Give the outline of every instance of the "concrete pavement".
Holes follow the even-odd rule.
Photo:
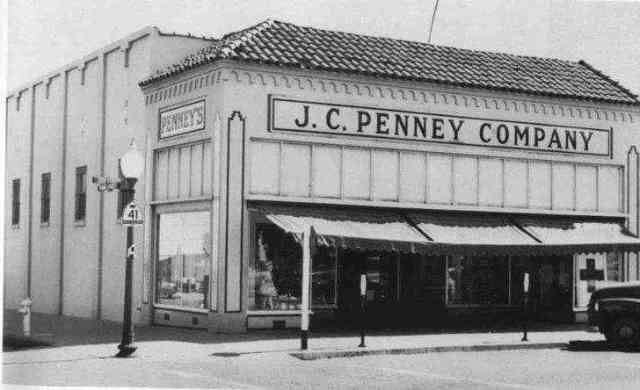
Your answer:
[[[287,353],[305,360],[334,357],[353,356],[372,354],[405,354],[434,352],[553,348],[563,346],[572,341],[599,341],[604,339],[599,333],[586,332],[581,324],[543,329],[539,328],[529,332],[529,342],[521,342],[522,333],[514,329],[497,332],[460,332],[452,333],[433,331],[421,331],[417,332],[379,331],[366,335],[366,348],[358,348],[359,338],[357,332],[334,332],[320,331],[311,333],[308,351],[300,352],[300,341],[296,331],[254,331],[243,334],[220,334],[199,330],[152,326],[136,327],[137,358],[158,359],[176,358],[197,359],[208,356],[230,356],[275,353]],[[120,340],[121,328],[120,323],[38,314],[33,314],[32,325],[33,338],[52,344],[48,347],[4,354],[4,362],[28,361],[47,354],[49,359],[76,359],[94,356],[112,356]],[[19,334],[21,324],[19,316],[13,311],[4,311],[4,334]]]
[[[581,326],[554,327],[550,329],[537,328],[529,334],[529,343],[520,342],[522,334],[515,330],[499,332],[376,332],[366,337],[367,348],[358,348],[359,338],[357,332],[313,332],[309,341],[309,350],[300,356],[298,332],[292,331],[255,331],[244,334],[219,334],[198,330],[157,327],[136,327],[137,352],[129,359],[114,358],[120,338],[121,325],[117,323],[34,314],[32,328],[34,337],[52,344],[46,347],[3,352],[2,382],[9,385],[201,388],[230,389],[405,389],[430,388],[435,389],[564,388],[575,379],[582,389],[597,389],[608,383],[615,384],[612,388],[637,389],[639,364],[637,353],[630,354],[601,347],[602,335],[584,331]],[[15,313],[5,312],[4,333],[18,333],[20,322]],[[564,345],[573,340],[580,340],[584,343],[582,350],[559,348],[539,350],[533,349]],[[328,357],[343,357],[339,359],[323,359]],[[374,355],[352,358],[364,354]]]

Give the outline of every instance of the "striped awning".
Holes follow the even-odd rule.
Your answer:
[[[628,232],[620,221],[547,216],[523,217],[510,215],[448,212],[416,212],[404,213],[387,210],[344,208],[320,206],[262,205],[255,208],[274,224],[301,240],[302,233],[312,226],[316,232],[317,245],[352,249],[433,254],[511,254],[528,255],[586,253],[640,251],[640,239]]]
[[[640,239],[628,231],[621,222],[617,221],[576,219],[564,218],[520,217],[515,217],[514,221],[523,229],[527,231],[544,245],[546,251],[556,253],[560,252],[571,253],[591,253],[640,251]]]
[[[411,213],[407,215],[408,219],[414,223],[416,227],[428,237],[432,253],[510,253],[524,252],[533,247],[540,246],[540,242],[527,232],[516,225],[507,216],[486,214],[432,213],[421,212],[423,213]]]
[[[286,232],[294,234],[300,241],[302,233],[312,225],[316,234],[318,245],[344,248],[411,253],[423,253],[427,251],[427,240],[421,232],[409,224],[403,215],[387,211],[380,211],[370,212],[353,209],[341,209],[326,207],[280,206],[260,206],[257,210],[261,212],[266,218]]]

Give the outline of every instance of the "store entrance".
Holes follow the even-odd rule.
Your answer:
[[[549,322],[564,323],[568,323],[573,322],[572,299],[572,288],[573,284],[572,275],[572,256],[558,256],[536,257],[532,258],[533,265],[532,270],[532,280],[530,296],[531,300],[531,312],[534,320]]]
[[[389,320],[391,314],[397,310],[398,296],[398,253],[378,253],[369,251],[349,250],[342,250],[340,256],[339,269],[338,318],[343,325],[357,327],[362,319],[362,313],[360,305],[360,295],[359,290],[360,276],[363,272],[367,276],[366,311],[366,320],[370,327],[373,323],[377,326],[391,326],[393,321]]]
[[[512,278],[519,288],[511,291],[515,294],[513,301],[521,305],[522,301],[522,275],[526,272],[530,273],[529,314],[532,321],[560,323],[573,323],[572,296],[573,276],[572,278],[573,259],[571,255],[564,256],[541,256],[514,258],[513,261]]]
[[[338,300],[337,318],[341,327],[358,327],[363,317],[360,305],[359,284],[362,272],[367,276],[366,311],[364,317],[368,328],[407,328],[429,326],[442,319],[444,311],[444,258],[440,256],[427,256],[390,252],[381,252],[350,250],[342,250],[339,257]]]

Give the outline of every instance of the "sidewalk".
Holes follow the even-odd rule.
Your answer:
[[[521,342],[522,332],[515,330],[496,332],[462,332],[450,333],[424,330],[419,332],[379,331],[366,335],[366,348],[357,348],[360,341],[358,332],[311,332],[308,351],[301,352],[299,336],[296,330],[257,331],[241,334],[221,334],[198,330],[153,326],[136,327],[137,357],[152,360],[191,359],[195,360],[213,356],[219,357],[274,353],[289,354],[304,360],[372,354],[396,354],[480,350],[489,350],[559,348],[565,346],[571,341],[600,341],[604,338],[598,333],[584,331],[584,325],[567,325],[530,331],[528,342]],[[119,323],[39,314],[32,314],[32,337],[52,345],[35,349],[3,353],[3,361],[15,363],[44,359],[51,360],[61,359],[65,361],[79,359],[108,357],[113,355],[120,340],[121,327]],[[12,311],[5,311],[3,322],[4,335],[21,335],[21,318]]]

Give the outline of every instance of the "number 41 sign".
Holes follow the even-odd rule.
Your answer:
[[[121,220],[122,225],[140,225],[144,222],[142,213],[133,200],[132,202],[127,205],[124,209],[123,214]]]

